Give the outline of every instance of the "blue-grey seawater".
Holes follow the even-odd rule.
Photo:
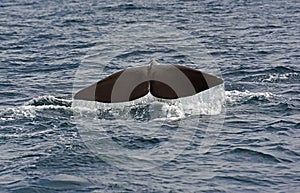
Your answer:
[[[0,192],[179,192],[300,192],[300,47],[300,0],[264,0],[260,1],[240,0],[197,0],[142,1],[52,0],[1,0],[0,5]],[[153,112],[145,105],[141,105],[115,117],[98,106],[95,117],[92,109],[75,106],[72,97],[77,88],[88,85],[102,77],[130,66],[146,64],[153,58],[162,63],[180,64],[207,70],[222,77],[225,82],[225,104],[217,103],[216,112],[212,113],[203,98],[200,116],[182,117],[178,120],[160,123],[158,119],[152,120],[153,115],[161,119],[164,115],[155,107]],[[179,154],[160,164],[156,164],[148,157],[141,155],[135,169],[123,167],[132,163],[112,155],[97,155],[84,142],[83,136],[94,136],[88,120],[82,124],[75,123],[79,115],[87,120],[93,115],[100,127],[106,129],[102,132],[127,152],[151,152],[172,139],[169,134],[176,131],[175,139],[188,141],[181,149]],[[211,139],[207,138],[201,127],[209,122],[216,135]],[[156,129],[155,124],[162,126],[153,135],[147,133],[149,129]],[[186,137],[184,131],[194,128],[191,138]],[[112,148],[99,140],[98,148]],[[81,129],[91,129],[90,133]],[[151,164],[156,167],[146,169]],[[96,77],[98,71],[103,73]]]

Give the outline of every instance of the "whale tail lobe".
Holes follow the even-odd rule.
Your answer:
[[[150,92],[155,97],[166,99],[173,99],[190,96],[211,88],[218,85],[222,84],[223,80],[220,78],[188,67],[177,65],[159,65],[153,60],[149,66],[145,66],[126,69],[113,74],[81,90],[74,95],[74,99],[93,101],[108,103],[119,102],[125,102],[134,100],[144,96]]]

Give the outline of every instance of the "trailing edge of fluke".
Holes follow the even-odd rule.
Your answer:
[[[147,66],[129,68],[115,73],[81,90],[74,95],[74,99],[93,101],[106,103],[123,102],[131,101],[137,99],[146,95],[150,92],[155,97],[166,99],[173,99],[190,96],[198,93],[223,83],[223,79],[191,68],[178,65],[160,65],[154,60]]]

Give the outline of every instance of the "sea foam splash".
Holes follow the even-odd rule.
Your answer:
[[[132,101],[120,103],[99,103],[92,101],[74,100],[72,104],[73,108],[85,111],[89,110],[94,111],[100,111],[100,115],[105,115],[109,114],[117,119],[139,118],[144,119],[158,119],[162,118],[175,119],[180,119],[192,115],[215,115],[220,114],[225,106],[225,94],[223,85],[220,85],[205,91],[192,96],[176,99],[171,100],[161,99],[155,97],[149,94],[139,99]]]
[[[225,95],[223,84],[222,86],[218,86],[192,96],[173,100],[158,99],[149,94],[141,98],[134,101],[122,103],[100,103],[92,101],[81,101],[59,98],[49,95],[36,97],[25,103],[21,106],[13,107],[1,110],[0,117],[1,120],[14,120],[21,117],[30,118],[36,117],[37,112],[53,109],[58,110],[64,110],[79,113],[82,115],[97,111],[100,112],[112,113],[116,118],[125,119],[132,117],[144,119],[140,116],[147,116],[146,113],[151,114],[151,119],[157,118],[157,119],[165,117],[172,119],[179,119],[189,115],[212,115],[221,114],[223,107],[224,109]]]

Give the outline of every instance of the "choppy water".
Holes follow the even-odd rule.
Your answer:
[[[181,1],[177,0],[165,2],[155,1],[116,1],[112,3],[100,1],[35,1],[27,0],[13,1],[1,0],[0,5],[0,121],[0,192],[284,192],[298,192],[300,188],[300,102],[299,98],[300,68],[300,37],[300,4],[297,0],[279,1],[228,1]],[[153,57],[162,63],[185,65],[203,70],[222,77],[225,81],[225,90],[220,87],[193,97],[170,103],[163,103],[146,98],[135,104],[110,106],[72,101],[72,94],[80,88],[98,80],[106,75],[131,66],[146,65]]]

